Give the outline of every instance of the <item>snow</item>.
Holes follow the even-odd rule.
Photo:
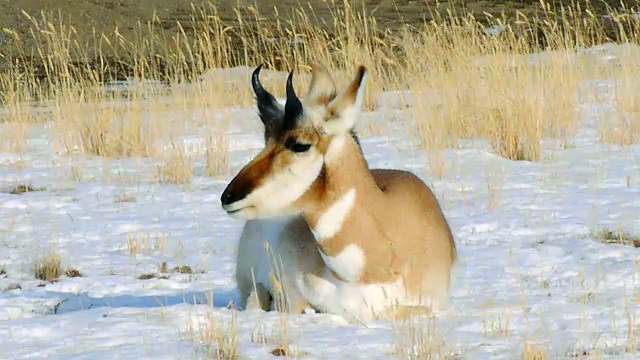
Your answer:
[[[71,180],[68,160],[54,153],[45,128],[33,128],[23,166],[14,165],[21,157],[11,153],[0,153],[0,268],[7,272],[0,276],[0,359],[169,359],[203,358],[212,349],[198,339],[199,330],[213,319],[224,329],[235,316],[226,306],[238,300],[234,282],[235,248],[243,223],[224,215],[218,198],[230,179],[262,145],[261,125],[253,108],[231,110],[233,114],[251,121],[234,124],[228,131],[232,170],[217,178],[196,177],[188,187],[147,182],[154,165],[124,159],[111,161],[105,171],[101,158],[87,158],[84,163],[85,181]],[[362,137],[363,149],[372,167],[408,168],[431,184],[453,229],[459,253],[449,309],[439,314],[429,331],[455,359],[513,359],[521,357],[525,343],[539,344],[555,359],[576,357],[584,353],[604,359],[625,359],[637,356],[627,348],[637,349],[640,253],[634,247],[596,242],[593,233],[604,228],[640,235],[640,145],[622,148],[601,143],[595,123],[608,120],[602,104],[585,102],[579,108],[581,128],[566,148],[545,141],[541,162],[512,162],[493,154],[485,143],[444,152],[444,174],[440,178],[429,168],[425,155],[410,143],[403,117],[411,112],[395,103],[398,93],[386,93],[379,111],[362,115],[361,128],[369,121],[385,122],[386,135]],[[243,358],[262,359],[282,344],[282,334],[302,358],[389,359],[409,338],[403,325],[384,322],[349,324],[342,318],[329,314],[284,315],[257,311],[236,312],[237,347]],[[32,262],[52,249],[60,254],[63,266],[76,268],[84,275],[48,284],[32,277]],[[15,195],[5,190],[24,182],[44,190]],[[142,274],[157,273],[161,262],[168,263],[165,278],[138,279]],[[201,154],[202,133],[182,139]],[[603,92],[611,91],[609,80],[587,83]],[[125,168],[138,182],[118,180],[117,173]],[[611,45],[591,51],[609,57],[615,56]],[[179,264],[191,267],[191,275],[170,271]],[[128,247],[128,236],[140,249],[133,255]],[[125,192],[131,201],[118,201]]]

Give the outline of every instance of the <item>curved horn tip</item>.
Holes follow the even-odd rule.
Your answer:
[[[260,64],[253,70],[252,74],[253,76],[257,76],[260,72],[264,64],[262,63]]]
[[[286,87],[287,97],[290,95],[294,97],[297,97],[295,93],[295,90],[293,86],[293,78],[294,70],[291,70],[287,78]]]

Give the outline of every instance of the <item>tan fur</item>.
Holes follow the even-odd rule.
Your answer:
[[[315,308],[300,295],[299,291],[291,282],[288,275],[291,271],[320,277],[325,265],[319,254],[317,244],[306,220],[301,216],[294,216],[284,220],[262,219],[249,220],[245,224],[239,242],[235,277],[239,288],[241,304],[242,308],[259,308],[266,311],[275,310],[301,314],[306,308]],[[380,192],[391,198],[398,196],[411,196],[410,192],[404,191],[405,184],[421,184],[411,173],[396,170],[374,169],[370,171]],[[394,267],[379,266],[370,268],[360,281],[367,283],[373,283],[392,280],[394,276]],[[271,245],[268,252],[265,248],[264,227],[278,227],[282,229],[275,244]],[[451,263],[456,260],[456,250],[450,232],[445,231],[443,235],[450,241],[450,246],[440,243],[440,250],[444,252],[448,249]],[[418,260],[418,267],[426,270],[430,267],[434,268],[433,264],[424,261],[424,252],[416,251],[412,260]],[[285,298],[285,307],[280,307],[272,301],[277,287],[280,287]],[[278,286],[270,282],[262,282],[256,279],[257,274],[274,274],[279,282]],[[439,206],[428,187],[423,194],[429,204],[439,211]],[[371,261],[373,254],[368,255],[371,263],[384,264],[387,260],[383,259],[392,255],[393,251],[387,254],[376,252],[379,260]],[[414,268],[407,278],[409,283],[414,282],[419,269]],[[448,267],[445,260],[441,271],[446,271],[447,283],[439,283],[448,290]],[[345,243],[339,244],[337,238],[330,242],[340,250],[345,247]],[[441,211],[434,219],[443,228]],[[416,223],[407,227],[416,231]],[[399,250],[406,244],[400,242]],[[417,277],[418,283],[421,277]],[[383,248],[389,249],[388,245]]]
[[[325,105],[335,97],[335,84],[328,71],[325,66],[317,62],[311,62],[312,74],[312,79],[309,86],[309,90],[306,98],[308,102],[308,105]]]
[[[370,169],[355,140],[346,134],[336,135],[345,123],[339,117],[349,116],[349,106],[358,101],[365,72],[361,66],[354,80],[337,97],[332,80],[323,66],[317,64],[313,69],[313,78],[305,105],[307,121],[281,136],[280,141],[270,142],[256,159],[245,166],[229,185],[230,190],[250,192],[278,174],[288,171],[290,165],[303,160],[297,156],[308,156],[310,160],[316,153],[324,156],[322,171],[301,196],[283,211],[281,219],[251,218],[252,210],[243,210],[250,220],[246,223],[239,245],[236,275],[243,307],[250,303],[250,298],[258,299],[259,307],[265,310],[273,307],[265,293],[273,296],[280,286],[286,295],[288,305],[282,310],[299,313],[309,306],[324,310],[323,303],[314,303],[301,295],[321,286],[329,271],[339,281],[348,283],[339,272],[329,267],[320,254],[335,258],[352,243],[360,247],[366,261],[354,284],[369,285],[398,283],[399,278],[406,294],[406,301],[400,301],[399,309],[390,305],[373,317],[392,317],[421,312],[412,310],[416,302],[408,299],[426,298],[445,305],[450,285],[450,272],[456,260],[456,248],[452,234],[436,198],[427,185],[415,175],[406,171],[387,169]],[[328,209],[353,188],[356,194],[352,209],[348,212],[339,230],[329,238],[319,241],[311,231]],[[269,242],[272,250],[280,262],[280,285],[265,280],[265,274],[274,271],[264,260],[263,234],[270,228]],[[294,154],[283,147],[287,138],[294,138],[297,142],[312,145],[309,155]],[[335,140],[343,143],[338,153],[328,155]],[[254,282],[253,274],[261,274],[255,278],[259,288]],[[355,319],[361,319],[361,315],[354,314]],[[335,303],[340,299],[327,299]],[[323,128],[326,123],[332,128]]]
[[[363,66],[359,66],[357,70],[357,75],[348,86],[344,89],[342,94],[338,97],[338,101],[333,101],[327,110],[327,118],[330,119],[351,103],[355,102],[358,90],[361,83],[365,75],[365,69]]]
[[[456,249],[452,234],[435,196],[426,184],[412,173],[398,170],[377,169],[369,170],[355,143],[348,138],[342,157],[332,165],[325,165],[325,174],[306,195],[303,201],[313,204],[303,214],[312,229],[326,209],[349,189],[356,189],[357,196],[355,205],[338,233],[332,238],[323,241],[319,247],[326,255],[335,256],[343,251],[346,246],[352,243],[358,244],[364,251],[368,265],[358,280],[365,284],[389,283],[402,276],[410,295],[419,296],[425,292],[442,299],[449,290],[450,283],[449,276],[450,269],[456,259]]]

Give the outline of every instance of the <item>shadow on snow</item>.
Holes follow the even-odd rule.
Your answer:
[[[210,290],[199,292],[186,292],[181,294],[165,295],[146,295],[140,296],[126,295],[122,295],[99,297],[92,297],[86,294],[72,294],[61,292],[46,291],[38,297],[44,297],[48,298],[55,297],[60,298],[61,302],[53,309],[53,313],[60,314],[97,308],[107,307],[110,308],[143,308],[162,307],[183,304],[199,305],[204,304],[211,305],[216,308],[223,308],[232,305],[239,308],[239,299],[237,291],[215,292]]]

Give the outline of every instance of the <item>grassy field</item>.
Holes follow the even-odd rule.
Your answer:
[[[141,115],[162,116],[174,107],[215,109],[253,104],[253,96],[241,71],[234,76],[216,69],[265,63],[267,69],[307,71],[309,61],[321,61],[341,80],[361,62],[373,72],[367,88],[366,108],[375,109],[381,91],[410,90],[415,97],[437,90],[446,92],[438,104],[421,102],[416,114],[418,139],[424,147],[441,149],[458,145],[460,138],[489,138],[500,154],[510,159],[539,159],[539,140],[545,136],[566,137],[572,133],[574,98],[560,96],[581,81],[610,71],[622,79],[620,98],[627,108],[635,108],[633,80],[627,80],[635,54],[622,54],[631,63],[609,70],[583,57],[577,60],[567,55],[581,48],[610,41],[636,41],[640,26],[632,8],[608,7],[609,15],[603,17],[604,2],[588,8],[543,2],[491,2],[487,9],[496,12],[500,9],[510,17],[479,13],[480,3],[369,3],[363,8],[355,3],[320,3],[287,8],[274,13],[267,3],[230,8],[230,4],[207,3],[196,6],[182,2],[153,2],[159,9],[156,13],[134,1],[84,2],[64,9],[66,3],[53,1],[36,11],[35,2],[14,2],[30,11],[4,11],[5,16],[15,15],[16,30],[4,29],[5,44],[14,44],[13,58],[0,73],[0,102],[6,105],[0,121],[11,123],[3,146],[20,149],[26,124],[53,119],[58,149],[68,154],[80,149],[91,155],[152,157],[154,142],[177,132],[164,124],[141,133]],[[543,66],[530,67],[525,56],[545,48],[554,53]],[[103,89],[113,79],[132,79],[137,85],[125,93]],[[625,131],[611,130],[617,134],[604,136],[611,141],[631,141],[637,138]],[[210,153],[219,157],[224,140],[212,134]],[[36,100],[48,105],[35,110],[29,103]],[[302,73],[296,86],[303,87],[308,80]],[[284,87],[273,87],[274,94],[283,95]],[[180,171],[180,167],[172,157],[170,168]],[[279,80],[266,78],[267,85]],[[413,17],[398,17],[405,12]],[[183,151],[176,148],[177,159]],[[477,84],[470,88],[459,84]],[[422,22],[427,13],[431,20]],[[617,31],[612,35],[610,23]]]
[[[90,54],[70,54],[72,61],[87,62],[99,70],[100,61],[110,63],[112,68],[120,65],[119,77],[132,70],[126,62],[132,59],[125,49],[116,49],[118,41],[122,39],[132,40],[144,36],[146,24],[152,23],[154,36],[162,40],[164,46],[175,48],[177,44],[176,34],[185,33],[187,38],[194,38],[201,25],[203,7],[229,29],[227,35],[231,36],[235,48],[241,47],[243,34],[250,28],[254,30],[267,24],[278,22],[292,31],[292,24],[286,23],[297,18],[301,10],[306,12],[309,23],[326,31],[330,37],[340,36],[340,32],[334,27],[336,10],[344,10],[346,6],[375,18],[379,31],[398,31],[407,27],[420,27],[423,22],[453,15],[457,17],[472,15],[478,22],[487,25],[499,18],[512,23],[541,16],[548,17],[551,10],[561,18],[561,7],[571,7],[576,2],[569,0],[555,0],[546,4],[533,0],[496,0],[464,1],[460,0],[444,1],[433,0],[415,1],[380,0],[371,1],[291,0],[276,1],[228,0],[211,1],[197,0],[155,0],[142,2],[134,0],[47,0],[43,1],[25,0],[0,2],[0,22],[4,31],[0,32],[0,54],[6,61],[0,63],[0,70],[4,70],[18,59],[28,57],[40,70],[39,76],[46,76],[42,68],[43,62],[35,50],[44,45],[42,37],[34,33],[33,18],[40,20],[43,12],[51,16],[55,24],[65,24],[76,42],[87,50]],[[598,16],[620,11],[623,7],[632,7],[637,4],[637,0],[603,0],[585,2],[593,15]],[[619,38],[619,29],[615,21],[603,21],[604,32],[610,39]],[[109,69],[112,76],[118,76],[113,69]],[[99,48],[99,56],[94,51]],[[256,10],[261,16],[255,16]],[[579,5],[585,10],[586,5]]]

